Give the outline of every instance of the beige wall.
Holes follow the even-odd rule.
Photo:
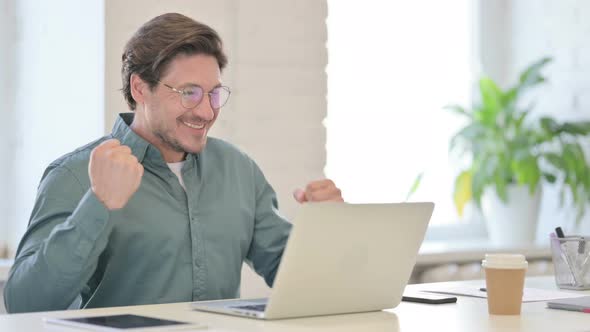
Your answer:
[[[231,100],[223,110],[211,134],[236,144],[257,161],[278,194],[281,211],[290,219],[294,216],[297,206],[291,196],[292,190],[314,179],[322,178],[325,161],[325,129],[322,122],[326,115],[326,76],[327,52],[325,47],[327,35],[325,23],[327,8],[325,1],[311,0],[266,0],[244,1],[233,0],[211,1],[173,1],[137,0],[123,1],[107,0],[105,11],[105,48],[106,52],[105,69],[105,131],[109,132],[118,113],[127,109],[120,91],[120,57],[125,43],[141,24],[157,15],[168,12],[179,12],[210,25],[219,32],[225,44],[230,63],[223,75],[224,83],[232,88]],[[264,296],[268,291],[262,280],[255,276],[246,268],[243,276],[242,297]]]

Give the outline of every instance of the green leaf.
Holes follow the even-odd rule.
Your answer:
[[[460,173],[457,177],[455,181],[455,188],[453,196],[454,202],[459,216],[463,216],[464,208],[468,201],[472,199],[472,193],[471,189],[472,185],[472,170],[467,170]]]
[[[481,198],[486,187],[495,183],[495,173],[501,163],[500,159],[497,155],[491,154],[483,154],[477,155],[472,168],[472,192],[473,198],[477,206],[481,206]]]
[[[584,136],[590,134],[590,122],[583,122],[575,123],[567,122],[563,124],[558,129],[559,133],[565,133],[570,134],[575,136],[577,135]]]
[[[503,105],[509,106],[515,103],[518,96],[518,89],[515,87],[510,89],[503,95],[502,100]]]
[[[565,166],[564,170],[565,176],[565,183],[569,189],[572,194],[574,204],[578,204],[580,197],[579,187],[580,181],[578,171],[580,167],[579,163],[577,159],[577,153],[574,144],[565,144],[563,147],[563,153],[562,151]]]
[[[579,167],[576,154],[575,149],[571,144],[567,144],[563,146],[563,157],[565,169],[563,170],[568,174],[566,175],[574,180],[577,179],[577,170]]]
[[[572,152],[575,157],[575,168],[576,174],[578,179],[582,179],[583,174],[587,167],[586,168],[586,163],[584,151],[582,149],[579,143],[575,142],[571,144],[570,143],[570,147]]]
[[[506,181],[503,175],[501,172],[497,172],[494,178],[496,193],[501,200],[506,203],[508,202],[508,198],[506,186]]]
[[[579,198],[578,188],[577,184],[572,178],[568,176],[565,181],[570,190],[570,191],[572,194],[574,204],[578,202]]]
[[[520,112],[522,113],[518,114],[516,118],[514,123],[515,127],[517,130],[521,128],[524,121],[528,114],[528,112]]]
[[[496,114],[493,109],[484,107],[481,107],[474,109],[473,117],[474,117],[476,123],[480,123],[484,126],[489,129],[493,129],[495,127],[496,123]]]
[[[473,199],[478,207],[481,207],[481,199],[484,190],[489,178],[483,176],[481,172],[476,172],[478,173],[473,173],[472,184],[471,182],[472,187],[471,191],[472,193]]]
[[[587,203],[588,197],[590,194],[590,170],[587,164],[585,154],[582,148],[578,142],[573,142],[573,143],[566,145],[565,149],[571,153],[571,158],[575,168],[574,169],[573,179],[577,184],[577,189],[579,192],[576,200],[574,197],[574,201],[582,211],[585,210],[585,204]],[[577,212],[581,213],[580,211]]]
[[[556,153],[545,153],[543,156],[547,161],[557,169],[560,170],[564,170],[566,166],[562,156]]]
[[[559,126],[556,121],[552,118],[548,117],[541,117],[539,121],[542,129],[547,133],[554,135],[559,133]]]
[[[502,110],[503,106],[503,100],[504,96],[502,90],[489,78],[485,77],[480,79],[479,84],[480,91],[482,99],[482,105],[483,119],[485,119],[487,124],[491,120],[495,121],[497,114]]]
[[[460,115],[466,116],[466,117],[470,118],[474,117],[469,112],[465,110],[465,108],[459,105],[452,104],[454,105],[448,105],[444,107],[444,109],[452,111]]]
[[[552,184],[554,184],[556,181],[557,177],[555,175],[547,173],[543,173],[543,175],[546,181]]]
[[[475,141],[479,140],[483,136],[485,136],[485,128],[481,124],[477,123],[473,123],[468,125],[463,128],[456,134],[451,139],[449,146],[450,150],[454,150],[459,140],[466,144],[470,146]]]
[[[409,191],[406,196],[406,199],[404,200],[408,201],[412,194],[415,193],[421,182],[424,172],[422,172],[418,174],[414,180],[412,185]]]
[[[545,81],[544,77],[539,73],[544,66],[552,61],[552,58],[548,57],[545,57],[534,63],[524,70],[524,71],[520,76],[518,89],[520,90],[519,93],[529,88],[541,83]]]

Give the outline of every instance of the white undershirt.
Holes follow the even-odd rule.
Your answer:
[[[185,185],[183,180],[181,171],[185,161],[180,161],[182,162],[171,163],[167,163],[168,166],[171,170],[177,177],[180,183],[180,184],[186,192],[186,190]]]

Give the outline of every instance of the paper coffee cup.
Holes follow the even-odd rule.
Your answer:
[[[521,309],[525,274],[528,267],[528,263],[523,255],[517,254],[486,254],[485,258],[482,262],[482,266],[485,270],[486,280],[486,288],[489,314],[500,315],[520,315]]]

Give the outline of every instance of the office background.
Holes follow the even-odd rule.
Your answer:
[[[551,82],[537,91],[536,114],[551,114],[562,120],[581,120],[590,118],[590,44],[588,40],[590,3],[582,0],[457,1],[447,5],[433,1],[329,1],[319,0],[127,1],[103,0],[76,1],[0,0],[0,111],[2,115],[0,154],[0,212],[0,256],[12,257],[26,226],[41,174],[50,161],[110,131],[117,113],[127,110],[120,92],[120,55],[125,42],[142,23],[159,14],[175,10],[213,26],[223,37],[230,61],[223,77],[233,91],[230,103],[224,109],[211,134],[231,141],[255,158],[278,193],[281,210],[289,219],[294,217],[297,207],[290,194],[295,187],[327,175],[335,178],[350,201],[401,201],[415,173],[425,170],[424,183],[413,199],[435,200],[449,213],[437,217],[427,239],[454,241],[461,236],[481,236],[484,229],[476,214],[464,220],[454,219],[450,207],[451,174],[438,171],[439,167],[453,173],[453,165],[446,160],[446,141],[442,139],[458,123],[440,108],[450,102],[470,102],[473,79],[484,71],[503,85],[513,80],[525,65],[545,55],[554,56],[555,62],[545,71]],[[572,213],[557,208],[557,191],[546,185],[538,231],[539,243],[556,223],[570,222]],[[261,296],[268,292],[262,281],[245,270],[242,296]],[[439,90],[450,82],[459,82],[446,99]],[[461,26],[454,21],[459,20],[469,34],[452,33]],[[581,231],[590,228],[590,217],[585,216]],[[428,65],[442,75],[427,75]],[[448,188],[445,202],[436,200]],[[347,44],[346,33],[354,33],[354,38]],[[351,60],[342,54],[359,54]],[[337,118],[348,123],[340,127]],[[431,99],[438,103],[419,103]],[[379,102],[369,109],[370,101]],[[341,85],[349,81],[349,90]],[[358,138],[348,141],[346,135]]]

